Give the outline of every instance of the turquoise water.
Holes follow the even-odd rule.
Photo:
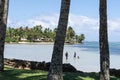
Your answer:
[[[95,71],[93,72],[98,72],[100,67],[99,68],[100,64],[99,66],[100,61],[99,56],[99,43],[97,42],[86,42],[83,44],[67,45],[65,45],[64,49],[63,62],[66,63],[70,63],[76,68],[79,70],[86,71],[86,72],[90,72]],[[5,47],[5,58],[13,58],[26,60],[39,61],[43,61],[50,62],[51,60],[53,48],[53,45],[51,44],[6,44]],[[113,68],[115,68],[120,69],[120,64],[119,66],[120,62],[119,63],[120,55],[120,43],[118,42],[113,42],[111,43],[110,44],[110,65],[111,63],[110,67]],[[68,53],[68,60],[65,59],[65,54],[66,50]],[[74,57],[74,52],[76,52],[77,56],[81,57],[78,59],[79,58],[74,58],[73,55]]]

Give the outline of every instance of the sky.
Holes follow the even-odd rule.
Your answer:
[[[26,26],[32,27],[36,25],[42,25],[43,29],[48,27],[51,29],[53,29],[57,27],[58,23],[60,10],[61,4],[61,0],[10,0],[9,7],[8,22],[8,26],[16,28],[21,26],[25,27]],[[99,41],[99,0],[71,0],[70,10],[68,26],[72,26],[76,33],[76,34],[80,35],[81,33],[85,34],[85,41]],[[109,41],[112,42],[120,42],[120,9],[119,11],[120,5],[120,0],[107,0],[107,7],[108,25],[108,31]]]

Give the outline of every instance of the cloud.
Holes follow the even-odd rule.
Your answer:
[[[57,27],[59,18],[59,14],[55,14],[51,15],[43,15],[28,19],[29,20],[19,21],[13,21],[9,19],[9,23],[7,24],[12,25],[16,26],[14,25],[18,26],[20,25],[23,26],[23,25],[30,26],[41,25],[46,28],[46,27],[50,27],[53,28]],[[97,29],[98,27],[98,21],[97,23],[96,19],[90,18],[86,16],[77,15],[71,14],[70,13],[69,22],[69,26],[76,27],[78,26],[83,29],[84,29],[86,25],[87,27],[90,26],[89,28],[93,29]]]
[[[8,25],[7,23],[8,27],[12,27],[16,28],[22,26],[28,26],[26,21],[18,21],[10,19],[8,19]]]
[[[7,21],[8,24],[11,24],[12,22],[9,18]]]
[[[54,14],[52,15],[43,15],[39,16],[23,21],[13,21],[9,19],[8,18],[8,23],[9,25],[13,25],[18,27],[19,26],[29,26],[31,27],[37,25],[41,25],[45,28],[48,27],[53,28],[57,27],[59,18],[59,15],[58,14]],[[86,16],[80,15],[70,14],[69,18],[69,22],[68,25],[73,27],[74,28],[79,28],[81,30],[86,30],[84,31],[91,30],[98,30],[99,28],[99,19],[97,18],[91,18]],[[108,20],[108,26],[109,30],[114,31],[120,30],[120,19],[116,19],[114,20]]]
[[[81,15],[73,15],[73,14],[70,14],[69,24],[73,26],[75,25],[83,27],[82,26],[91,26],[91,27],[88,28],[91,28],[92,27],[92,29],[97,29],[98,28],[98,20],[93,18],[90,18],[86,16],[81,16]],[[92,26],[91,25],[92,25]]]
[[[99,19],[97,18],[93,18],[86,16],[80,15],[70,14],[69,19],[68,26],[72,26],[76,33],[79,34],[84,33],[88,41],[89,40],[95,40],[97,38],[98,41],[99,33]],[[51,15],[43,15],[28,19],[29,20],[21,21],[13,21],[9,19],[8,22],[9,25],[20,26],[28,26],[32,27],[36,25],[42,25],[43,28],[48,28],[48,27],[52,29],[55,29],[53,28],[57,27],[59,18],[59,14],[53,14]],[[109,18],[108,23],[108,28],[110,35],[111,37],[111,35],[115,35],[120,34],[120,19],[116,19],[112,20],[112,19],[110,20]]]
[[[58,21],[58,16],[59,18],[58,14],[53,14],[55,15],[44,15],[37,17],[36,17],[32,19],[30,19],[27,21],[29,25],[33,26],[38,25],[42,25],[43,28],[47,28],[50,27],[52,29],[56,27],[57,27]]]
[[[120,32],[120,19],[116,19],[114,20],[109,20],[108,22],[109,30],[114,31],[118,31],[119,30]]]
[[[92,18],[86,16],[78,15],[70,14],[69,23],[70,26],[74,27],[74,28],[77,32],[78,34],[78,31],[82,32],[86,31],[84,32],[88,31],[87,32],[95,30],[98,30],[99,26],[98,28],[98,19]]]

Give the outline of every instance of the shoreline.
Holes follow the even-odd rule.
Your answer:
[[[26,70],[24,69],[29,70],[40,70],[49,71],[49,69],[51,62],[49,62],[41,61],[43,62],[31,61],[19,59],[12,59],[4,58],[4,65],[9,67],[22,69]],[[72,72],[87,73],[100,73],[98,72],[86,72],[79,70],[77,70],[74,66],[69,63],[63,63],[63,72]],[[120,69],[112,68],[110,68],[110,75],[113,76],[120,77],[120,73],[119,75],[120,72]]]
[[[54,44],[54,42],[18,42],[18,44]]]
[[[43,61],[39,62],[41,61],[33,61],[29,60],[15,59],[16,58],[12,59],[4,58],[4,65],[7,66],[15,68],[23,69],[36,70],[40,70],[49,71],[49,69],[51,62],[47,62]],[[63,72],[75,72],[78,70],[76,68],[69,63],[63,63]]]
[[[54,42],[11,42],[9,43],[4,43],[7,44],[54,44]]]
[[[14,42],[6,43],[5,41],[5,44],[41,44],[48,45],[46,44],[50,45],[48,44],[54,45],[54,42]],[[65,43],[65,45],[69,45],[78,44],[82,44],[80,43]]]

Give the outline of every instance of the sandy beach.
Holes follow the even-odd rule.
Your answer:
[[[4,43],[7,44],[54,44],[54,42],[16,42],[18,43],[14,42],[9,42],[11,43]]]

